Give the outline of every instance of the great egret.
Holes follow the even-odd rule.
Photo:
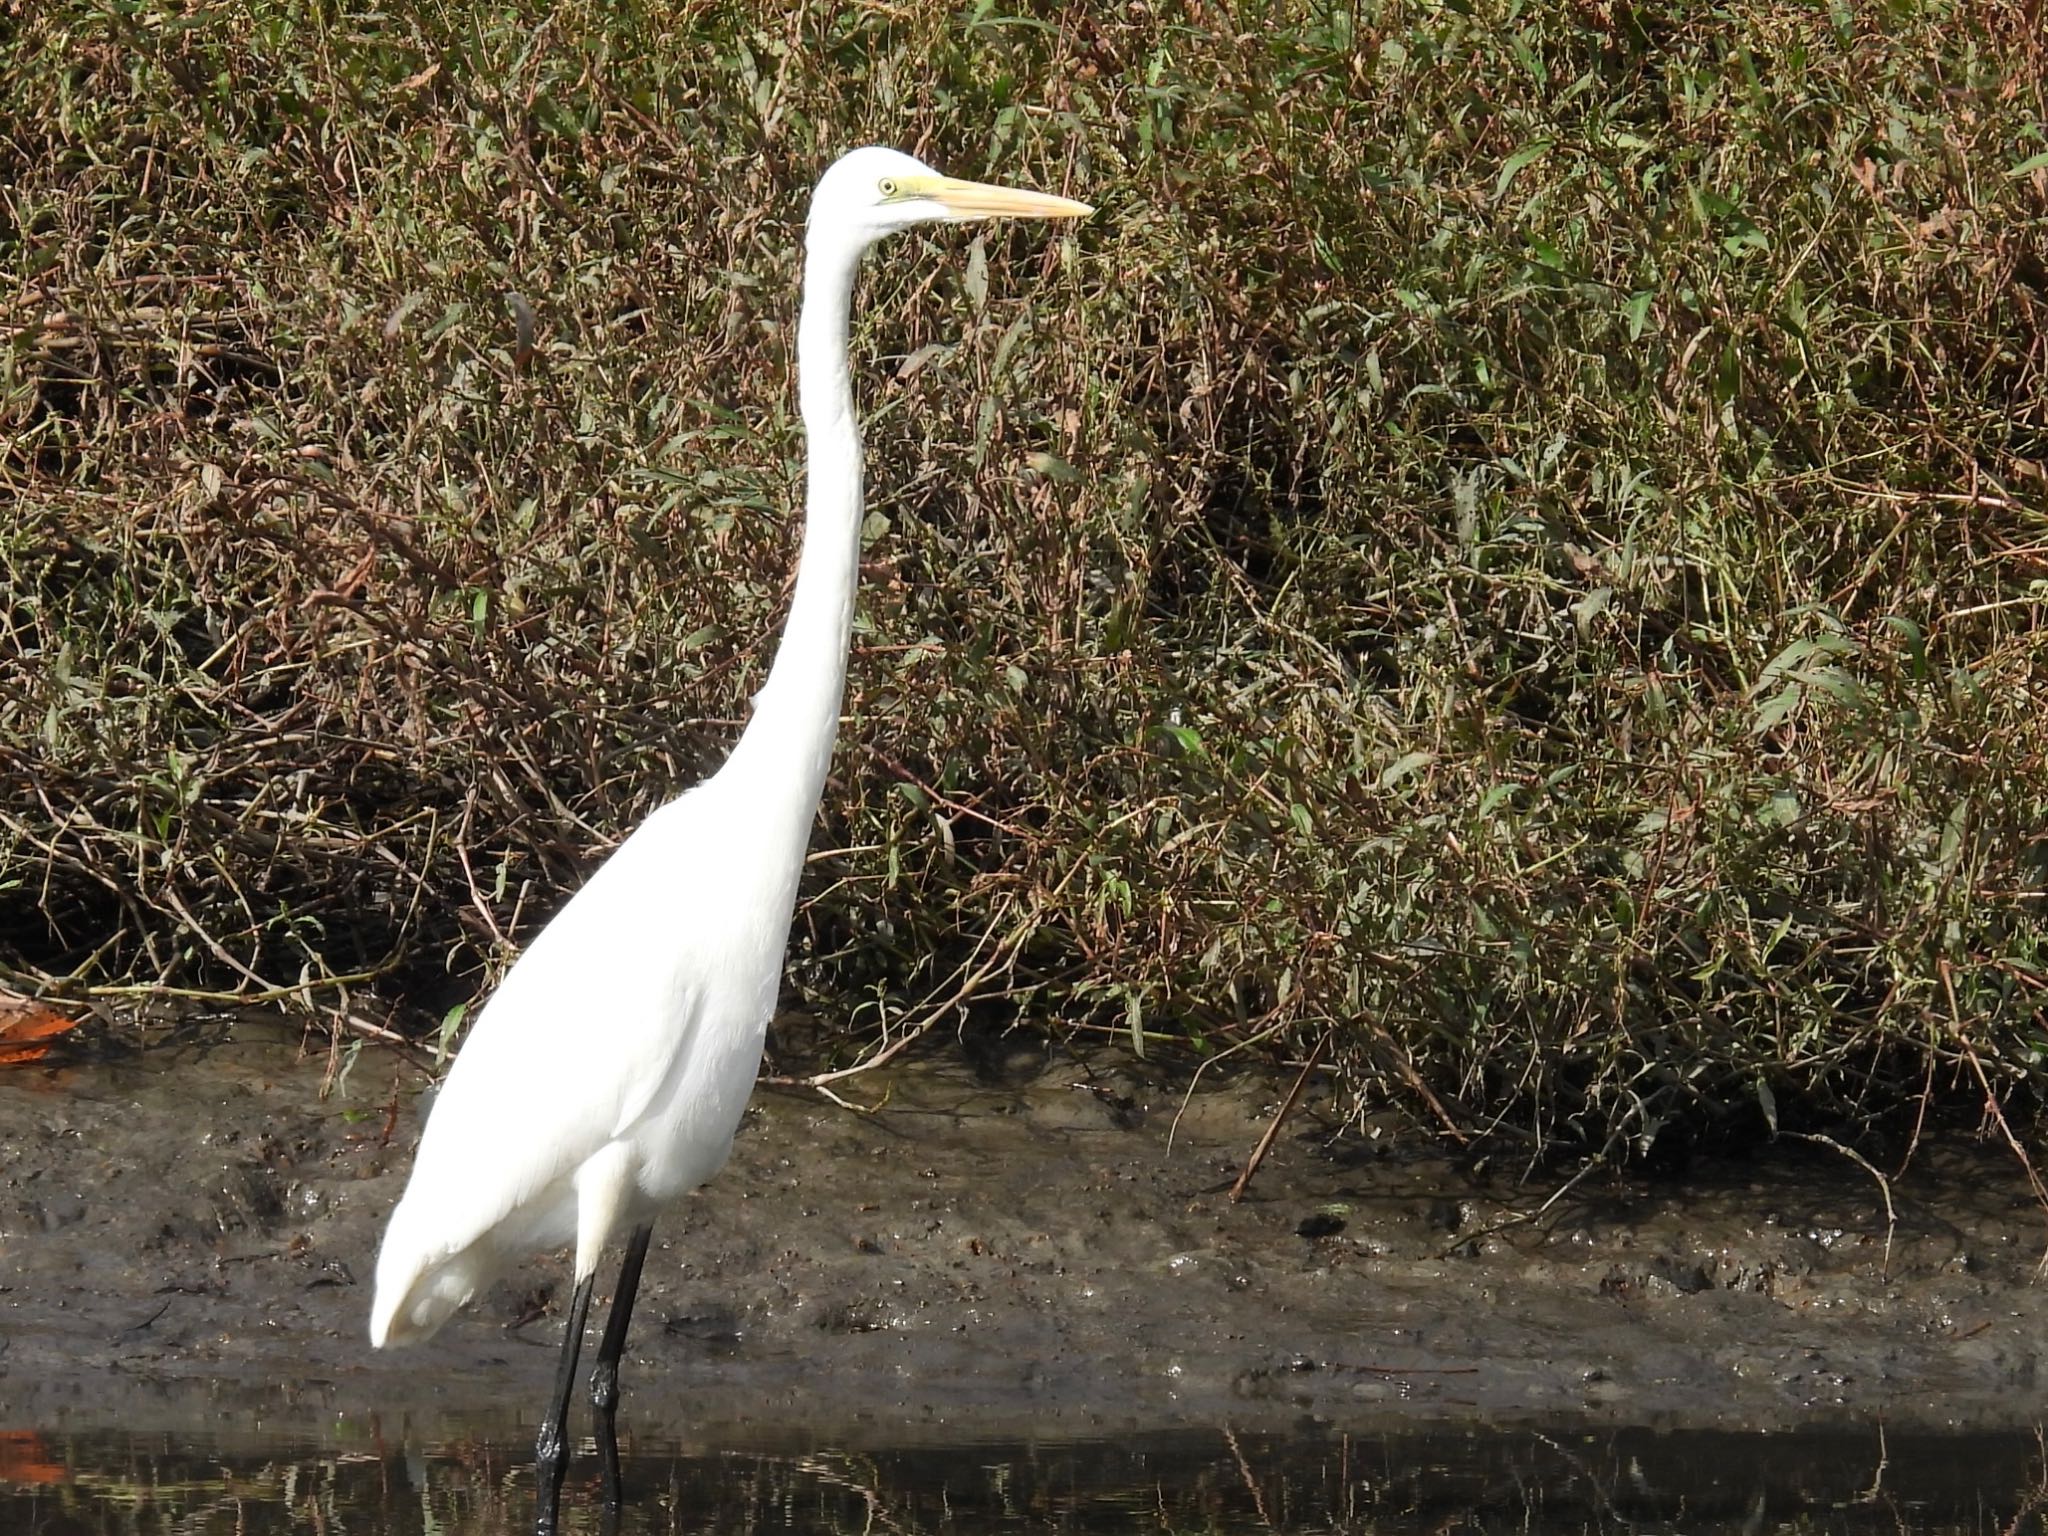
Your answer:
[[[808,461],[805,529],[795,588],[779,651],[737,746],[715,775],[657,810],[610,857],[522,954],[474,1024],[433,1106],[405,1194],[391,1216],[378,1261],[369,1337],[377,1347],[422,1341],[507,1265],[527,1253],[575,1241],[574,1288],[555,1388],[536,1441],[537,1531],[552,1532],[567,1458],[564,1426],[597,1263],[615,1232],[631,1234],[591,1382],[610,1503],[619,1495],[612,1426],[618,1365],[654,1215],[669,1202],[711,1178],[725,1162],[756,1073],[777,988],[802,863],[834,743],[843,692],[862,522],[862,457],[847,360],[849,310],[857,265],[869,245],[918,223],[999,217],[1082,218],[1093,210],[1067,198],[946,178],[912,156],[873,146],[846,153],[819,180],[810,205],[797,357]]]

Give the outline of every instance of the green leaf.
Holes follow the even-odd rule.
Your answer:
[[[1512,799],[1521,786],[1512,782],[1500,782],[1491,786],[1481,798],[1476,813],[1479,820],[1488,820],[1498,808]]]
[[[1650,307],[1654,298],[1654,293],[1648,289],[1632,294],[1624,310],[1628,319],[1630,341],[1639,340],[1645,328]]]
[[[2048,169],[2048,150],[2043,150],[2021,161],[2009,168],[2005,175],[2011,179],[2018,179],[2029,175],[2038,170]]]
[[[1757,709],[1752,726],[1752,733],[1760,735],[1769,731],[1786,719],[1800,703],[1804,695],[1804,686],[1795,680],[1787,684]]]
[[[1493,194],[1493,201],[1498,204],[1516,177],[1521,171],[1539,160],[1550,151],[1554,144],[1552,140],[1538,140],[1527,145],[1510,156],[1503,166],[1498,176]]]
[[[1912,677],[1917,681],[1925,681],[1929,674],[1929,670],[1924,632],[1916,622],[1904,615],[1887,615],[1883,623],[1903,638],[1906,644]]]
[[[439,319],[430,327],[425,336],[425,341],[430,342],[437,340],[460,324],[467,316],[469,309],[468,303],[458,300],[449,304]]]
[[[1797,795],[1791,790],[1782,788],[1772,792],[1757,812],[1756,817],[1759,824],[1773,828],[1783,828],[1791,825],[1800,819],[1802,808]]]
[[[988,289],[988,265],[984,240],[978,236],[970,246],[963,281],[964,290],[974,310],[978,312],[984,308]]]
[[[437,1065],[445,1061],[455,1036],[458,1032],[467,1014],[467,1004],[458,1003],[447,1010],[441,1022],[437,1037],[436,1060]]]
[[[1397,759],[1384,770],[1378,779],[1378,787],[1384,789],[1393,787],[1409,777],[1433,760],[1435,753],[1425,750],[1408,752]]]

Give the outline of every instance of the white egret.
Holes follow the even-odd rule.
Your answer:
[[[369,1337],[380,1348],[424,1339],[514,1260],[574,1240],[574,1287],[556,1385],[536,1443],[538,1532],[552,1532],[567,1455],[564,1425],[596,1269],[611,1237],[629,1233],[625,1260],[591,1380],[611,1502],[618,1496],[612,1424],[617,1368],[654,1216],[668,1203],[711,1178],[725,1161],[756,1074],[779,981],[798,880],[836,735],[846,668],[863,512],[862,455],[846,352],[855,271],[865,250],[885,235],[922,223],[1000,217],[1081,218],[1093,210],[1067,198],[946,178],[911,156],[872,146],[846,153],[820,179],[810,204],[796,364],[808,457],[805,531],[791,606],[772,668],[731,757],[713,776],[657,810],[619,847],[521,955],[475,1022],[430,1112],[407,1190],[391,1217],[378,1260]]]

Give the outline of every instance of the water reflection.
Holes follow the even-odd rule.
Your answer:
[[[1964,1532],[2019,1536],[2042,1531],[2044,1452],[2039,1434],[1888,1434],[1876,1426],[1771,1435],[1629,1431],[1439,1430],[1392,1436],[1238,1434],[1227,1428],[1088,1443],[930,1444],[881,1451],[810,1447],[718,1451],[638,1444],[628,1454],[623,1532],[880,1533],[1048,1531],[1699,1532]],[[520,1532],[531,1519],[530,1448],[514,1435],[413,1438],[371,1425],[350,1445],[343,1434],[327,1445],[113,1433],[0,1432],[0,1531],[12,1536],[263,1536],[271,1531],[396,1536]],[[563,1503],[567,1531],[600,1530],[592,1477],[573,1477]]]

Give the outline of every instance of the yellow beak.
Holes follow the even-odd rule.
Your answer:
[[[1092,206],[1078,201],[1033,191],[943,177],[921,178],[902,186],[899,196],[924,197],[941,205],[952,219],[965,219],[995,217],[1084,218],[1095,212]]]

